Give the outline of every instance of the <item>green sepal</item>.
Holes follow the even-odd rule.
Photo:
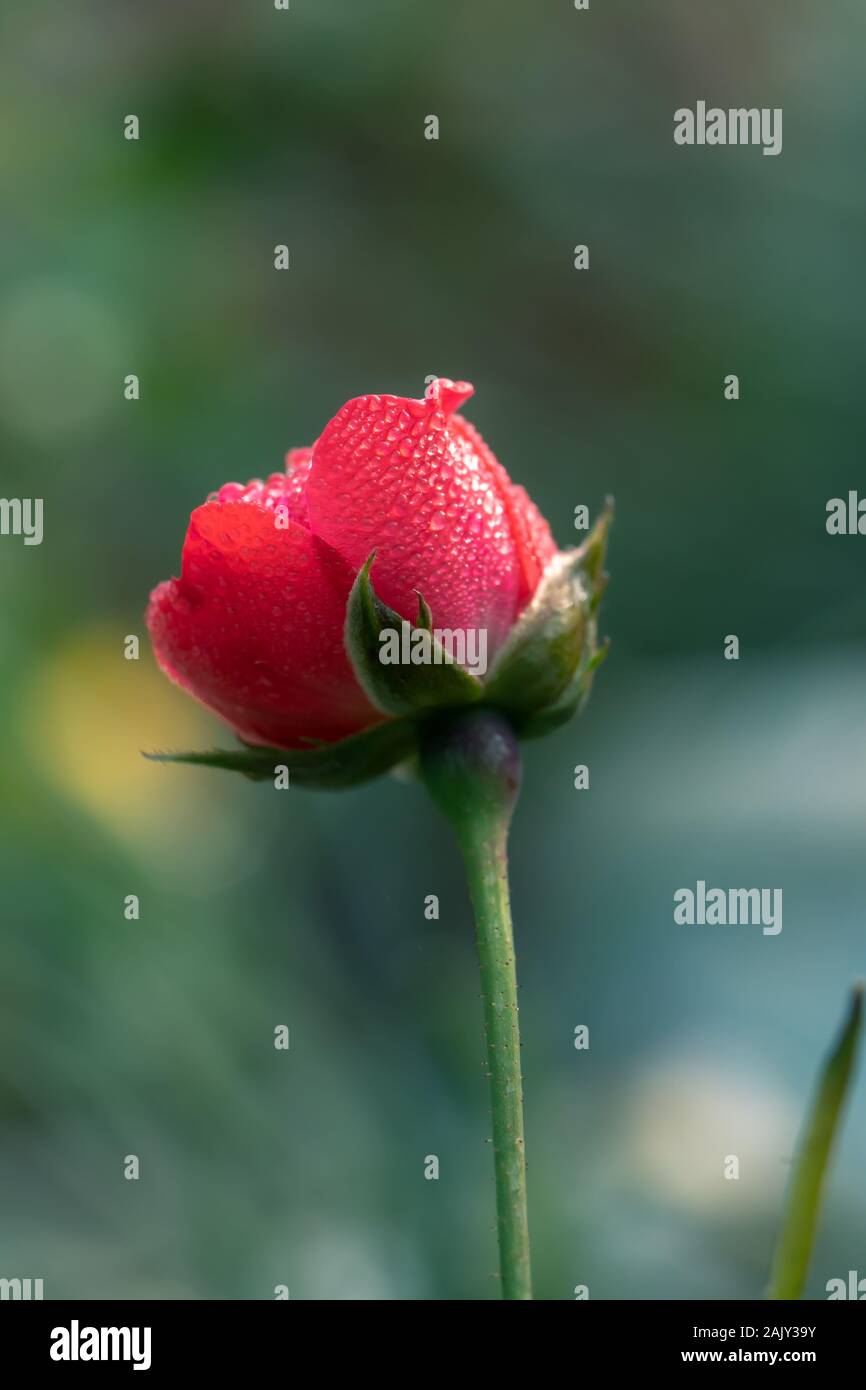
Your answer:
[[[316,744],[304,749],[282,749],[246,744],[239,750],[215,750],[206,752],[146,753],[142,756],[154,761],[191,764],[236,771],[254,781],[274,779],[276,767],[286,767],[289,772],[289,784],[312,789],[339,789],[357,785],[380,775],[412,755],[415,750],[415,729],[409,720],[388,720],[337,742]]]
[[[609,533],[614,517],[614,498],[608,496],[601,514],[586,539],[577,552],[578,561],[590,598],[591,613],[596,614],[607,585],[609,577],[604,570]]]
[[[420,591],[415,590],[418,601],[419,608],[416,626],[424,629],[432,633],[433,629],[432,614]]]
[[[603,569],[608,530],[614,513],[611,498],[582,547],[558,554],[549,565],[530,604],[524,610],[495,661],[485,685],[484,701],[506,711],[522,731],[531,728],[541,733],[570,717],[587,696],[593,672],[601,660],[596,648],[596,614],[607,579]]]
[[[369,574],[376,554],[374,550],[356,577],[346,606],[345,645],[357,679],[372,703],[384,713],[393,716],[411,716],[431,709],[462,706],[480,700],[483,686],[478,679],[452,660],[432,634],[432,616],[420,593],[418,624],[408,624],[410,643],[415,632],[424,630],[429,636],[431,662],[417,665],[405,663],[385,664],[380,659],[383,648],[379,635],[387,628],[402,637],[404,618],[378,599]]]
[[[584,707],[589,696],[595,672],[607,656],[610,644],[608,638],[600,647],[596,647],[581,663],[568,689],[556,703],[535,712],[517,725],[520,737],[526,739],[541,737],[568,722]]]
[[[589,614],[588,596],[583,588],[575,561],[576,551],[558,554],[547,569],[531,602],[524,610],[496,657],[485,685],[485,701],[518,718],[555,702],[569,686],[580,658]]]

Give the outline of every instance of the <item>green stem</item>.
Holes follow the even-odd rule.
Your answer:
[[[466,836],[461,846],[475,915],[477,948],[480,966],[491,1098],[498,1234],[503,1299],[530,1299],[531,1293],[524,1140],[523,1105],[516,972],[507,872],[507,827],[490,837]]]
[[[422,748],[421,767],[427,787],[453,826],[465,865],[476,924],[476,940],[480,966],[491,1098],[497,1220],[502,1298],[532,1299],[525,1166],[522,1086],[516,973],[507,873],[507,831],[519,784],[520,764],[516,741],[508,723],[490,711],[475,709],[448,717],[430,730]]]

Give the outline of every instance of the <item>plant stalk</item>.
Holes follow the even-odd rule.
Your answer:
[[[531,1299],[531,1290],[521,1065],[516,970],[507,871],[507,826],[491,837],[466,835],[461,845],[475,917],[477,949],[480,967],[491,1099],[497,1218],[502,1295],[505,1299]]]
[[[527,1206],[522,1084],[516,974],[507,867],[508,828],[520,781],[520,763],[516,740],[508,723],[492,711],[476,709],[447,717],[425,739],[421,755],[421,772],[433,797],[452,824],[465,865],[475,921],[482,990],[491,1099],[497,1222],[502,1298],[525,1300],[532,1299]]]

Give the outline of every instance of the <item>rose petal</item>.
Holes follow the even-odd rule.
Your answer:
[[[286,472],[271,474],[266,480],[254,479],[246,484],[232,482],[223,485],[210,499],[219,502],[255,502],[274,512],[278,506],[285,508],[285,515],[288,519],[308,528],[308,515],[305,491],[312,460],[312,448],[290,450],[286,456]]]
[[[473,424],[460,415],[454,415],[452,423],[454,429],[462,435],[468,445],[486,465],[496,481],[504,501],[519,559],[521,576],[517,598],[515,617],[531,599],[547,566],[557,552],[558,548],[547,523],[523,487],[512,483],[508,475]]]
[[[502,476],[491,468],[489,449],[478,450],[478,437],[461,427],[452,412],[473,390],[466,384],[439,380],[422,401],[386,395],[359,397],[348,402],[331,422],[313,448],[313,462],[307,486],[310,526],[354,567],[360,567],[374,548],[378,551],[372,579],[381,599],[410,619],[417,613],[416,589],[423,594],[438,628],[487,628],[490,653],[500,645],[515,618],[520,595],[526,586],[521,555],[509,512],[514,500],[503,492]]]
[[[147,620],[160,665],[171,678],[231,723],[245,740],[287,747],[301,746],[305,738],[335,740],[381,719],[356,683],[342,643],[346,603],[354,574],[337,553],[297,523],[276,527],[274,512],[255,502],[210,502],[193,512],[183,552],[181,578],[159,585],[151,597]]]

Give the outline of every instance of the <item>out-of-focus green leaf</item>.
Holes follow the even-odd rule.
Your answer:
[[[857,1054],[862,1026],[863,986],[858,984],[853,990],[848,1015],[839,1038],[825,1064],[801,1140],[790,1185],[783,1225],[774,1259],[768,1297],[777,1300],[792,1300],[801,1297],[813,1245],[822,1192],[831,1151],[848,1091]]]

